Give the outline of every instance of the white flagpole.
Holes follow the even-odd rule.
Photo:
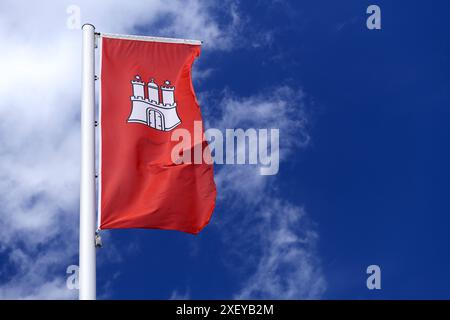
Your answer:
[[[94,83],[95,79],[95,60],[94,56],[95,46],[95,27],[90,24],[84,24],[82,28],[82,86],[81,109],[81,170],[80,193],[80,218],[79,263],[79,300],[96,300],[96,261],[95,238],[95,146],[95,126],[94,119],[95,87]]]

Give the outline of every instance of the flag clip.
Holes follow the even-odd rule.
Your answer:
[[[98,47],[98,40],[100,37],[100,33],[94,33],[94,48],[97,49]]]
[[[96,230],[95,235],[95,247],[97,248],[101,248],[102,246],[102,242],[101,237],[98,230],[97,232]]]

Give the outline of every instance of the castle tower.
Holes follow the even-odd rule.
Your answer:
[[[174,97],[174,89],[176,89],[172,86],[170,86],[170,81],[166,80],[165,82],[165,86],[161,86],[163,105],[167,106],[168,105],[173,105],[175,104]]]
[[[148,84],[148,99],[151,103],[152,101],[155,102],[157,105],[159,102],[159,96],[158,85],[155,83],[153,77]]]
[[[134,80],[131,81],[133,88],[133,96],[137,98],[141,98],[144,99],[144,84],[141,80],[140,76],[137,75]]]

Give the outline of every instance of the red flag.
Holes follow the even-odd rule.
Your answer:
[[[102,34],[101,53],[101,91],[100,116],[101,132],[99,197],[99,219],[100,229],[130,228],[165,229],[177,230],[197,234],[209,223],[215,204],[216,190],[213,178],[213,167],[211,163],[174,163],[171,156],[172,152],[179,142],[173,141],[172,134],[182,128],[194,138],[194,121],[197,127],[202,119],[200,110],[191,81],[191,66],[200,53],[200,44],[192,43],[174,43],[132,38],[127,39]],[[199,147],[208,154],[208,146],[203,136],[203,126],[200,126],[201,136],[199,141],[190,141],[188,146],[193,150]]]

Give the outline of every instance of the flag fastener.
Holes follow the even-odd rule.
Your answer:
[[[94,48],[97,49],[98,47],[98,39],[99,39],[101,34],[97,32],[94,32]]]
[[[95,233],[95,247],[97,248],[101,248],[102,246],[102,240],[98,230]]]

